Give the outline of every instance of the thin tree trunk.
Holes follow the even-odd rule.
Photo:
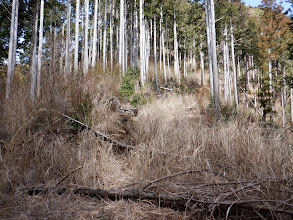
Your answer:
[[[70,38],[70,32],[71,26],[70,28],[71,20],[71,0],[68,0],[67,3],[67,29],[66,34],[65,57],[65,79],[66,81],[70,71],[70,65],[69,60],[70,60],[69,56]]]
[[[105,12],[104,17],[104,29],[103,44],[103,69],[105,72],[106,64],[106,49],[107,43],[106,45],[107,41],[106,35],[107,33],[107,0],[105,0],[105,9],[104,14]]]
[[[290,114],[291,118],[291,122],[293,122],[293,88],[290,88],[290,108],[291,106],[290,111],[291,111]]]
[[[98,23],[97,25],[98,20],[97,16],[98,12],[98,0],[95,0],[94,18],[94,27],[93,42],[92,59],[91,67],[95,67],[96,62],[97,58],[97,29]]]
[[[144,37],[145,33],[144,31],[144,27],[143,20],[144,22],[143,13],[143,7],[144,1],[142,0],[140,0],[140,67],[141,87],[144,88],[145,77],[144,68],[144,60],[145,62],[144,53]]]
[[[155,76],[156,88],[157,92],[159,90],[158,86],[157,71],[157,56],[156,52],[157,54],[156,47],[156,15],[154,15],[154,60]]]
[[[230,25],[231,45],[231,52],[232,62],[233,78],[234,95],[235,103],[237,107],[239,103],[238,99],[238,95],[237,80],[236,65],[235,60],[234,43],[234,36],[232,22],[230,19],[231,27]]]
[[[64,71],[63,64],[63,59],[64,45],[64,41],[65,29],[65,25],[63,22],[62,29],[62,37],[61,44],[60,59],[60,73],[61,75]]]
[[[202,49],[202,41],[200,44],[200,53],[201,67],[201,85],[204,86],[204,80],[205,76],[204,69],[204,53]]]
[[[138,16],[137,9],[138,11],[137,4],[137,0],[135,0],[134,13],[134,49],[133,47],[134,53],[134,67],[136,68],[138,65]]]
[[[76,0],[76,14],[75,31],[75,45],[74,62],[74,70],[75,74],[77,73],[78,69],[78,58],[79,42],[79,12],[80,4],[80,0]]]
[[[212,98],[214,95],[214,91],[213,86],[214,88],[213,77],[213,71],[212,54],[211,37],[211,30],[210,25],[211,27],[210,20],[211,22],[210,15],[210,5],[209,1],[211,0],[205,0],[205,7],[206,19],[206,23],[207,41],[208,52],[209,62],[209,66],[210,84],[210,90]]]
[[[163,18],[162,11],[162,3],[160,6],[160,47],[159,56],[160,70],[161,73],[162,69],[162,45],[163,47],[162,32],[163,34],[162,27]],[[166,77],[165,79],[165,84],[166,82]]]
[[[122,72],[124,73],[123,67],[124,63],[124,47],[123,49],[124,43],[124,0],[120,0],[120,34],[119,38],[120,36],[119,45],[119,65],[121,69],[122,67]]]
[[[216,112],[217,117],[220,117],[220,101],[219,96],[218,77],[217,60],[216,41],[215,20],[215,19],[214,0],[210,0],[211,10],[211,36],[212,54],[213,72],[213,83],[214,97],[214,101]]]
[[[37,63],[36,58],[37,60],[37,54],[36,50],[37,46],[37,41],[38,19],[38,15],[39,7],[38,3],[36,3],[36,7],[35,14],[33,31],[32,50],[31,64],[30,68],[31,82],[31,89],[30,91],[31,99],[34,109],[35,105],[36,101],[35,102],[36,96],[36,90],[37,72]]]
[[[83,71],[84,75],[87,75],[88,71],[89,64],[88,41],[88,29],[89,19],[88,15],[89,9],[89,0],[85,0],[85,15],[84,34],[85,35],[84,38],[85,38],[84,43],[84,60]]]
[[[19,1],[17,0],[13,0],[12,5],[11,19],[10,34],[9,46],[8,61],[8,69],[7,76],[6,91],[5,98],[8,99],[10,94],[15,72],[15,67],[17,43],[17,37],[18,17],[18,9]]]
[[[176,15],[174,10],[174,72],[177,79],[178,83],[180,83],[180,74],[179,65],[178,44],[177,38],[176,21]]]
[[[163,27],[162,29],[162,35],[161,33],[162,39],[162,48],[163,64],[163,69],[164,73],[165,85],[167,85],[167,73],[166,68],[165,53],[164,39],[165,31]]]
[[[44,13],[44,0],[41,0],[40,15],[40,22],[39,35],[39,39],[38,56],[38,63],[37,80],[37,97],[41,96],[40,95],[40,88],[41,82],[40,84],[41,78],[41,68],[42,62],[41,64],[42,58],[42,51],[43,35],[43,31]]]
[[[113,0],[110,0],[110,55],[111,71],[113,67],[113,9],[114,11],[113,6]]]

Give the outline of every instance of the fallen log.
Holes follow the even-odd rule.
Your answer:
[[[69,116],[59,112],[56,112],[59,114],[65,117],[70,120],[75,122],[81,125],[87,129],[94,132],[94,133],[98,138],[99,136],[101,140],[113,144],[113,145],[123,149],[130,150],[136,149],[139,147],[135,146],[134,146],[123,143],[120,142],[111,138],[99,131],[95,130],[89,126]]]
[[[190,207],[194,204],[201,204],[205,206],[210,204],[211,205],[216,205],[219,207],[225,208],[231,206],[248,209],[262,211],[266,211],[278,213],[283,213],[288,215],[293,216],[293,210],[280,209],[279,207],[269,206],[268,203],[274,203],[279,204],[284,202],[276,200],[240,200],[236,201],[234,200],[220,201],[222,202],[209,200],[209,201],[200,200],[193,198],[186,198],[183,196],[172,194],[149,192],[137,189],[131,190],[112,190],[90,189],[74,189],[73,193],[92,197],[97,198],[107,198],[112,200],[129,199],[135,200],[140,199],[146,199],[159,202],[159,204],[167,206],[171,206],[179,209],[183,209],[188,208],[186,204]]]

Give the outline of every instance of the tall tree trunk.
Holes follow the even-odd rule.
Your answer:
[[[284,68],[284,65],[282,65],[283,85],[283,90],[281,94],[282,113],[283,125],[285,127],[287,122],[286,119],[286,102],[287,98],[286,89],[286,80],[285,78],[286,76]]]
[[[5,96],[7,100],[8,99],[10,94],[15,72],[16,55],[17,43],[17,38],[18,18],[18,9],[19,1],[17,0],[13,0],[12,5],[11,19],[10,34],[9,46],[8,61],[7,84],[6,82],[6,92]]]
[[[291,122],[293,122],[293,88],[290,88],[290,110]]]
[[[145,78],[144,67],[145,66],[144,63],[145,59],[144,56],[144,34],[145,36],[144,27],[143,21],[144,23],[143,11],[143,7],[144,1],[142,0],[140,0],[140,69],[141,85],[143,89],[144,87]]]
[[[79,42],[79,12],[80,4],[80,0],[76,0],[76,14],[75,31],[75,45],[74,62],[74,70],[75,74],[77,73],[78,69],[78,58]]]
[[[180,74],[179,65],[178,44],[177,38],[176,21],[176,15],[174,10],[174,73],[179,84],[180,82]]]
[[[60,74],[63,74],[64,70],[63,63],[63,59],[64,45],[64,41],[65,29],[65,25],[63,22],[62,29],[61,45],[60,58]]]
[[[84,75],[87,75],[88,71],[89,64],[88,41],[88,32],[89,18],[88,14],[89,10],[89,0],[85,0],[85,13],[84,36],[85,40],[84,41],[84,56],[83,71]]]
[[[71,0],[68,0],[67,3],[67,29],[66,34],[65,57],[65,79],[66,81],[70,71],[70,57],[69,53],[70,41],[70,34],[71,26],[70,28],[71,20]]]
[[[163,27],[162,30],[162,34],[161,32],[162,39],[161,37],[162,41],[162,51],[163,63],[163,67],[164,75],[165,83],[167,86],[167,73],[166,68],[165,53],[165,48],[164,43],[165,45],[164,39],[165,31]]]
[[[37,72],[37,63],[36,58],[37,60],[37,54],[36,50],[37,46],[37,39],[38,21],[38,15],[39,7],[38,3],[36,3],[36,7],[34,19],[33,33],[31,45],[32,54],[31,59],[30,73],[31,77],[31,88],[30,92],[33,109],[35,106],[36,100],[36,90]]]
[[[162,37],[162,32],[163,34],[162,27],[163,20],[162,9],[162,3],[160,6],[160,45],[159,56],[160,70],[161,73],[162,69],[162,47],[163,43],[161,42],[163,42]],[[166,82],[166,77],[165,79],[165,84]]]
[[[158,85],[157,70],[157,57],[156,42],[156,15],[154,15],[154,60],[155,76],[156,88],[157,92],[159,90]]]
[[[91,67],[95,67],[96,62],[97,58],[97,32],[98,20],[97,16],[98,12],[98,0],[95,0],[94,17],[94,25],[93,42],[92,59]]]
[[[231,25],[230,26],[231,43],[231,52],[232,62],[233,78],[234,97],[236,106],[238,106],[239,101],[238,100],[238,93],[237,80],[236,65],[235,60],[234,43],[234,37],[232,21],[230,20]]]
[[[138,65],[138,40],[139,42],[138,35],[138,13],[137,0],[135,0],[134,11],[134,44],[133,42],[134,49],[133,47],[134,53],[134,67],[137,67]]]
[[[111,69],[112,71],[113,65],[113,10],[114,12],[113,5],[113,0],[110,0],[110,57]]]
[[[211,28],[210,5],[209,0],[205,0],[205,5],[206,23],[207,41],[208,53],[209,63],[209,67],[210,85],[210,90],[212,98],[214,96],[214,92],[213,73],[212,53],[211,34]]]
[[[123,70],[124,62],[124,31],[124,0],[120,0],[120,33],[119,40],[119,65],[122,71],[120,72],[124,73],[124,68]]]
[[[210,4],[211,8],[211,12],[210,10],[211,16],[211,36],[212,54],[213,73],[213,83],[214,97],[214,101],[216,112],[217,117],[220,117],[220,101],[219,96],[218,77],[217,58],[216,44],[216,40],[215,21],[215,15],[214,4],[214,0],[208,0]]]
[[[103,44],[103,69],[105,72],[106,64],[106,49],[107,43],[106,45],[107,41],[106,35],[107,33],[107,0],[105,0],[105,10],[104,14],[105,12],[104,17],[104,29]]]
[[[44,0],[41,0],[40,15],[40,22],[39,35],[39,39],[38,56],[38,63],[37,80],[37,97],[41,96],[40,95],[40,88],[41,82],[40,84],[41,78],[41,74],[42,56],[42,51],[43,35],[43,31],[44,13]]]
[[[204,86],[204,80],[205,76],[204,69],[204,53],[202,49],[202,41],[200,44],[200,54],[201,68],[201,85]]]

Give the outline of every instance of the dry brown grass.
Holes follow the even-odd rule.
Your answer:
[[[197,170],[202,172],[180,175],[159,182],[147,188],[159,192],[179,193],[199,199],[209,198],[216,199],[228,191],[230,186],[199,189],[195,187],[203,183],[253,180],[257,181],[287,179],[292,176],[293,159],[292,142],[293,138],[291,133],[286,133],[281,129],[262,126],[247,112],[239,110],[238,116],[227,121],[214,119],[212,112],[208,110],[208,91],[204,88],[196,94],[184,94],[168,93],[158,96],[144,106],[140,107],[138,116],[134,117],[111,109],[110,100],[119,96],[119,75],[114,73],[109,75],[99,74],[100,70],[90,74],[82,80],[82,84],[71,82],[66,86],[59,80],[44,86],[44,92],[34,112],[29,104],[28,89],[24,86],[16,88],[11,99],[6,105],[0,124],[1,128],[0,139],[1,154],[0,163],[0,219],[32,219],[37,218],[60,219],[64,218],[75,219],[182,219],[207,218],[208,213],[192,206],[184,212],[160,207],[148,201],[113,201],[84,198],[74,195],[69,192],[62,195],[51,194],[28,196],[23,189],[34,187],[54,187],[60,179],[79,167],[84,167],[68,176],[59,186],[70,188],[83,187],[109,189],[122,187],[130,183],[137,183],[131,187],[143,187],[151,180],[178,172],[190,170]],[[88,95],[94,106],[87,119],[93,128],[102,132],[113,138],[125,143],[138,146],[137,150],[126,152],[117,151],[111,144],[100,140],[91,131],[71,128],[70,123],[55,112],[71,114],[77,110],[76,106]],[[264,194],[269,199],[286,199],[288,194],[267,191],[260,187],[258,191],[238,196],[242,198],[254,198],[259,194]],[[270,185],[280,190],[292,190],[292,185]]]

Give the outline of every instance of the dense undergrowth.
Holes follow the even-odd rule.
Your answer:
[[[197,185],[219,182],[249,182],[269,180],[271,185],[259,185],[237,197],[253,200],[259,194],[264,195],[267,200],[285,200],[292,196],[293,185],[292,174],[293,162],[292,133],[283,129],[262,125],[253,112],[224,106],[222,119],[216,120],[210,103],[209,90],[205,87],[186,91],[166,91],[159,93],[147,87],[144,91],[137,91],[136,82],[132,77],[133,72],[125,76],[120,87],[119,75],[114,72],[106,75],[95,72],[65,84],[63,80],[48,77],[48,82],[42,88],[43,94],[38,100],[38,104],[33,110],[29,100],[29,89],[26,83],[19,81],[13,90],[13,94],[10,100],[5,102],[1,96],[0,143],[0,219],[37,219],[41,218],[58,219],[66,218],[73,219],[187,219],[226,218],[228,207],[224,211],[218,210],[216,206],[200,207],[188,205],[185,211],[160,207],[150,201],[114,201],[85,198],[68,193],[60,195],[54,191],[41,195],[30,196],[25,192],[30,187],[64,187],[69,188],[83,187],[104,189],[125,188],[129,184],[135,188],[143,188],[149,181],[178,172],[193,170],[198,171],[190,174],[180,175],[150,186],[149,189],[157,192],[182,193],[187,197],[202,200],[208,198],[221,200],[221,193],[228,190],[223,186],[216,186],[199,191]],[[135,146],[138,149],[127,151],[118,150],[110,143],[100,139],[91,131],[63,117],[60,113],[70,116],[84,123],[118,141]],[[282,219],[288,216],[272,212],[261,214],[266,218]],[[120,110],[124,108],[132,108],[131,103],[139,108],[136,116]],[[242,210],[241,216],[254,216],[261,213]],[[231,215],[241,217],[236,210],[231,210]],[[132,102],[138,96],[143,102]],[[285,183],[277,182],[286,179]],[[277,188],[271,192],[269,188]]]

